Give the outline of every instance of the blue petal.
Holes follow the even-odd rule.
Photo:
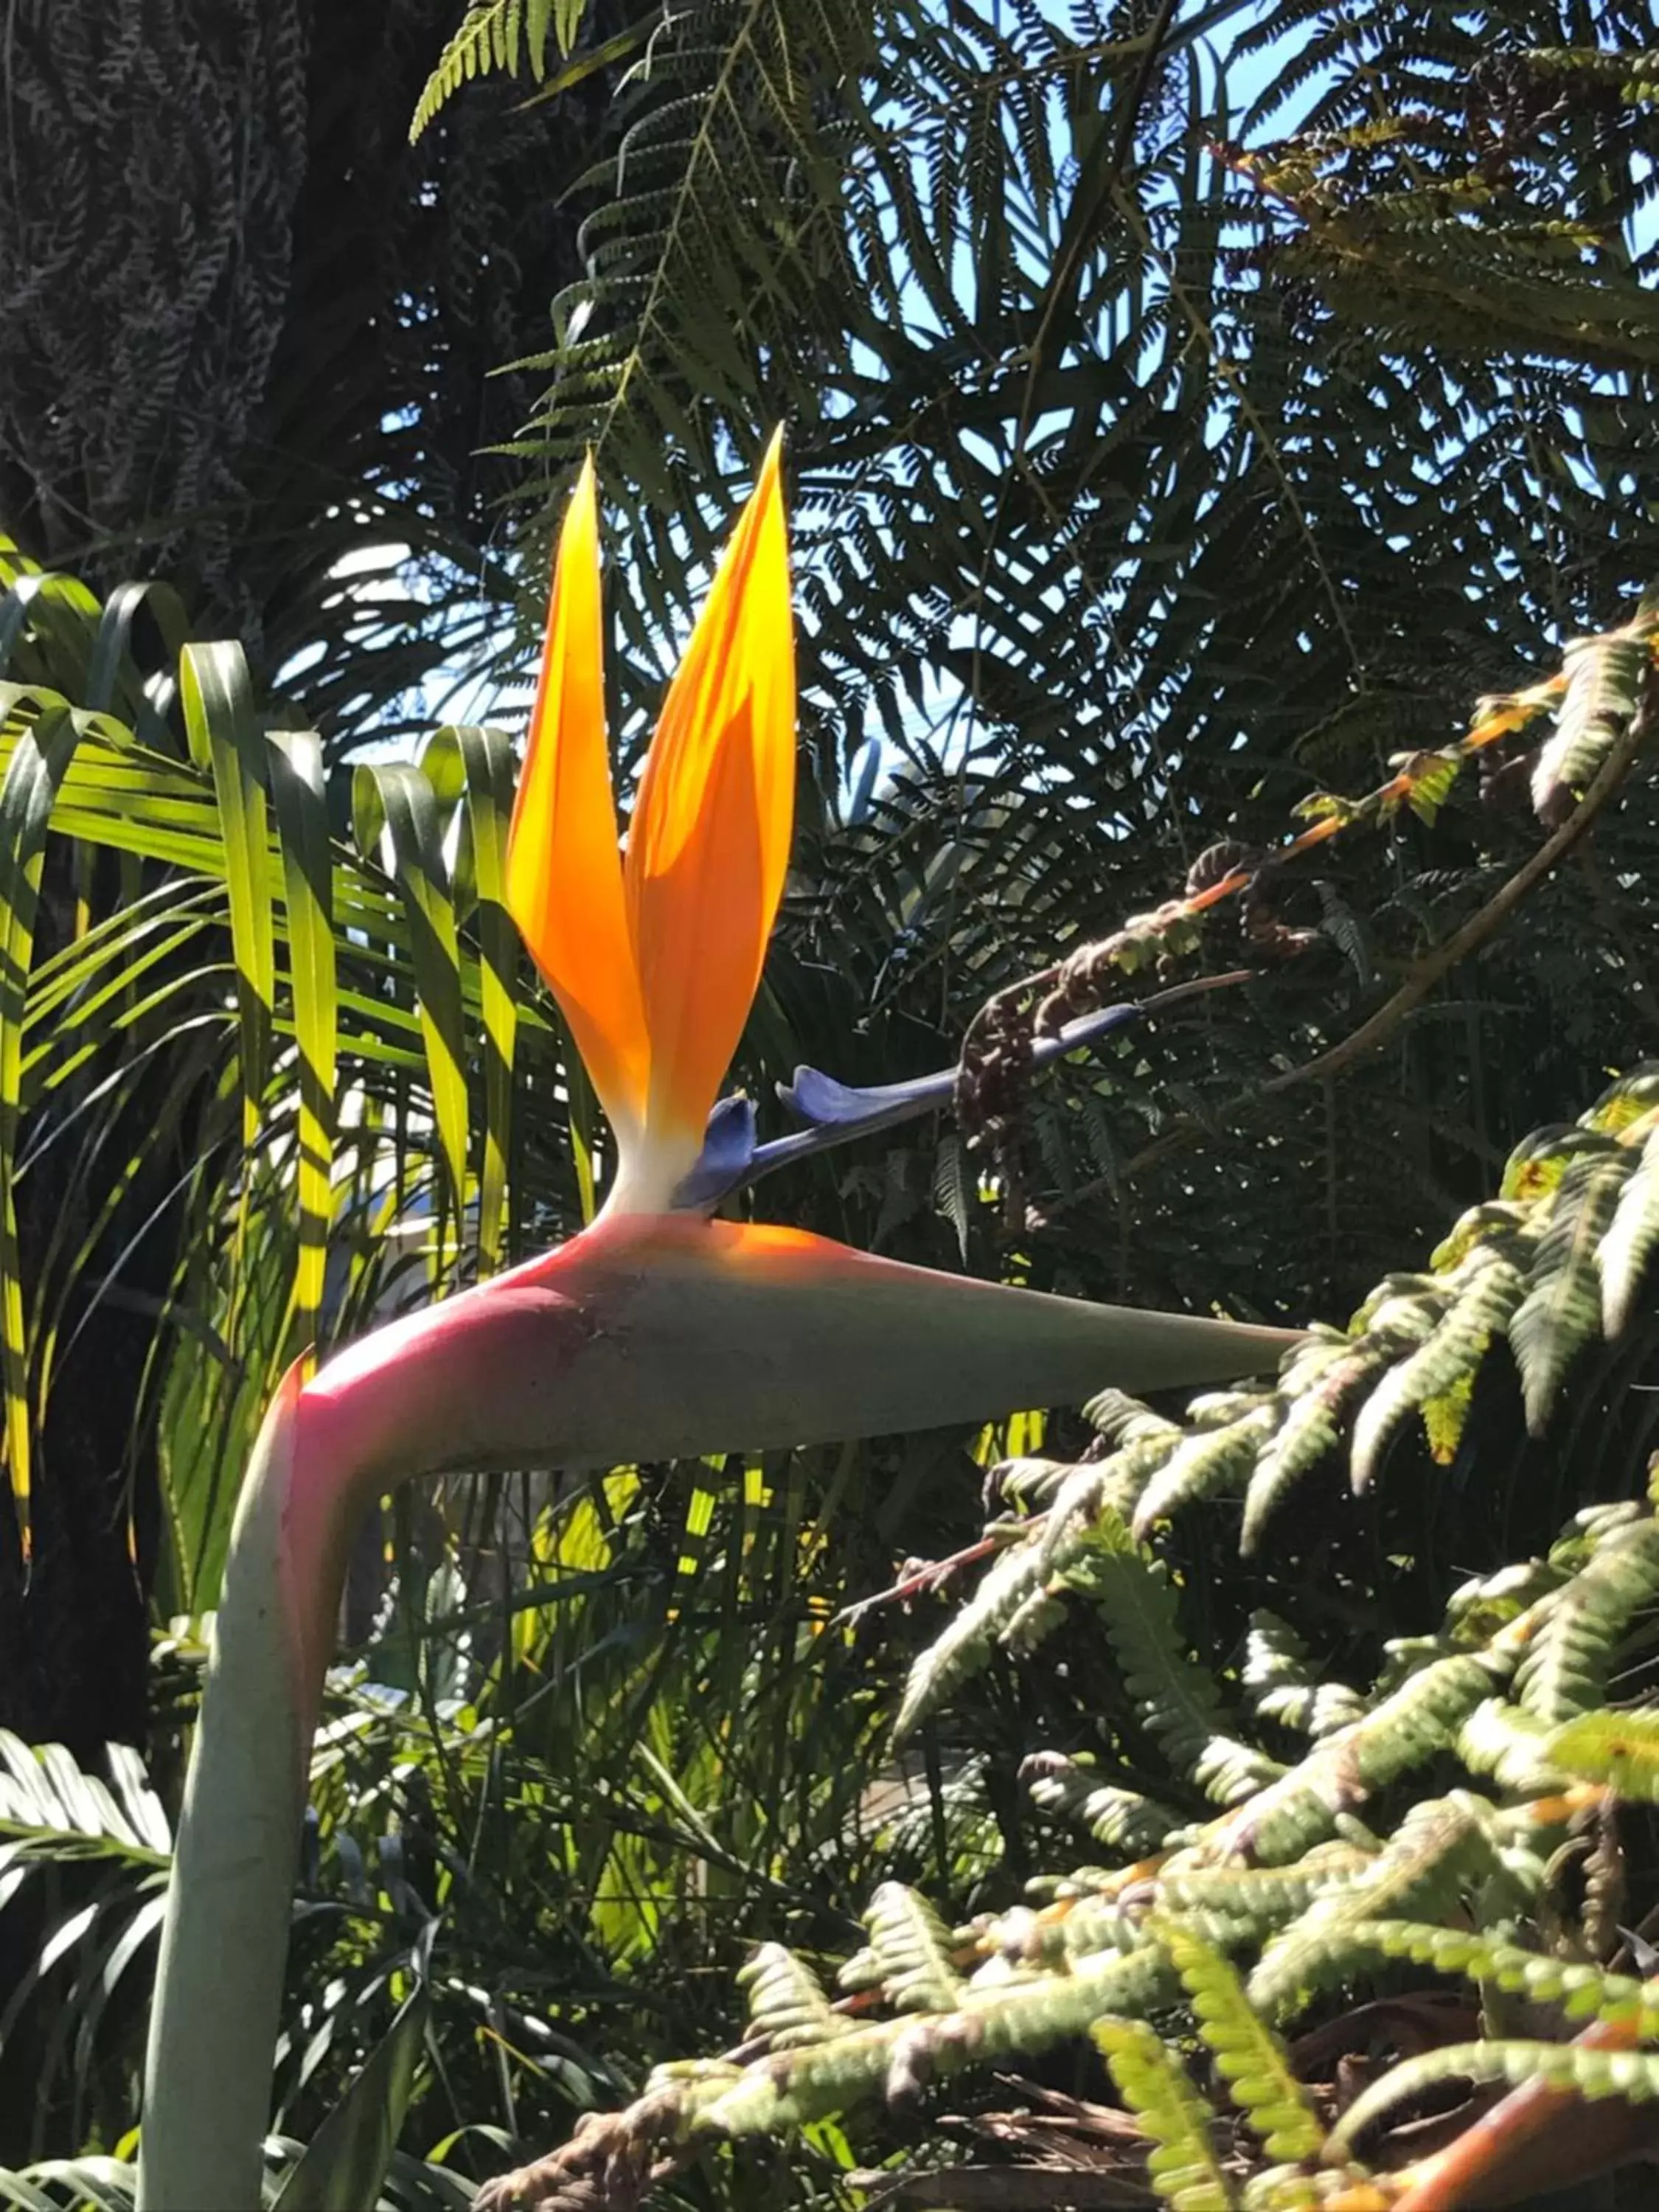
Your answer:
[[[873,1124],[897,1110],[908,1117],[949,1100],[957,1079],[955,1068],[888,1085],[864,1087],[848,1086],[809,1066],[796,1068],[792,1084],[777,1085],[779,1098],[795,1119],[816,1127],[840,1126],[852,1130]]]
[[[797,1066],[792,1083],[777,1086],[781,1102],[795,1118],[816,1128],[836,1128],[849,1138],[862,1130],[886,1127],[946,1104],[953,1095],[958,1072],[955,1067],[895,1084],[862,1088],[847,1085],[809,1066]],[[1145,1009],[1138,1001],[1115,1005],[1074,1020],[1054,1035],[1035,1040],[1032,1065],[1038,1069],[1141,1018]]]
[[[757,1126],[754,1103],[744,1095],[732,1095],[717,1102],[707,1124],[704,1145],[696,1162],[674,1191],[672,1204],[675,1211],[707,1211],[749,1180],[757,1151]]]
[[[956,1066],[891,1085],[861,1087],[847,1085],[814,1068],[800,1066],[790,1084],[776,1086],[783,1105],[805,1127],[782,1138],[758,1145],[755,1108],[745,1096],[720,1100],[711,1115],[702,1153],[673,1195],[676,1210],[709,1212],[728,1196],[785,1164],[946,1106],[952,1098],[959,1072]],[[1038,1069],[1142,1018],[1160,1002],[1153,1000],[1115,1004],[1070,1023],[1054,1036],[1038,1038],[1033,1048],[1033,1065]]]

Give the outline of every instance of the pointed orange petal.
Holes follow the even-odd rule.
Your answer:
[[[638,1129],[645,1113],[649,1054],[637,974],[629,933],[605,732],[603,672],[603,631],[595,477],[590,455],[572,496],[561,534],[537,698],[510,830],[505,875],[507,904],[538,968],[559,1001],[596,1091],[620,1134]]]
[[[629,835],[625,877],[651,1053],[648,1123],[653,1133],[700,1133],[736,1048],[754,995],[784,882],[792,831],[795,769],[795,686],[787,545],[780,477],[781,432],[769,447],[757,483],[732,536],[665,702],[650,751]]]

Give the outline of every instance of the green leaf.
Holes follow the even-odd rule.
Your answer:
[[[1091,2033],[1107,2063],[1118,2091],[1156,2147],[1148,2158],[1148,2172],[1158,2197],[1174,2212],[1231,2212],[1236,2201],[1212,2139],[1209,2111],[1194,2091],[1183,2067],[1153,2029],[1139,2020],[1112,2019],[1097,2021]]]
[[[469,1114],[458,931],[442,855],[442,833],[434,786],[417,769],[405,764],[361,765],[356,771],[353,789],[354,831],[359,851],[367,860],[378,857],[383,831],[390,842],[392,872],[403,897],[434,1109],[454,1225],[459,1232],[465,1198]]]
[[[1540,1748],[1553,1765],[1583,1779],[1607,1784],[1619,1796],[1648,1802],[1659,1802],[1659,1714],[1647,1710],[1620,1713],[1601,1710],[1582,1715],[1551,1734]]]
[[[1534,2083],[1590,2101],[1613,2096],[1635,2103],[1659,2098],[1659,2052],[1600,2049],[1590,2045],[1495,2039],[1484,2042],[1447,2045],[1402,2061],[1363,2092],[1346,2111],[1327,2143],[1327,2157],[1345,2156],[1354,2142],[1384,2113],[1443,2082],[1457,2080],[1503,2083],[1515,2088]]]
[[[1236,1970],[1220,1952],[1173,1919],[1154,1916],[1148,1926],[1179,1973],[1204,2039],[1232,2097],[1269,2157],[1276,2160],[1305,2160],[1317,2154],[1324,2130],[1300,2082],[1292,2073],[1282,2045],[1255,2008]]]
[[[387,2031],[338,2102],[323,2121],[276,2197],[271,2212],[359,2212],[377,2203],[410,2100],[430,2009],[423,1957],[416,1962],[416,1983]]]
[[[823,1988],[810,1968],[781,1943],[763,1943],[738,1976],[739,1984],[748,1990],[750,2037],[763,2038],[773,2050],[801,2048],[852,2033],[855,2024],[848,2015],[836,2012]]]
[[[481,1273],[494,1273],[502,1257],[518,1022],[519,936],[505,902],[505,860],[514,795],[516,767],[509,739],[499,731],[460,725],[439,730],[424,750],[422,765],[441,797],[458,781],[465,807],[455,881],[457,915],[472,908],[479,947],[483,1075],[482,1155],[479,1165],[477,1237]]]
[[[193,759],[210,769],[218,804],[216,828],[222,842],[240,1019],[245,1147],[251,1151],[257,1134],[270,1057],[275,1012],[275,959],[265,789],[266,748],[255,716],[251,679],[240,646],[223,643],[188,645],[180,658],[181,699]]]
[[[337,996],[332,890],[333,871],[329,843],[322,751],[315,732],[273,732],[270,756],[271,789],[284,874],[287,937],[294,1030],[299,1057],[297,1194],[301,1229],[295,1288],[295,1322],[301,1346],[313,1339],[322,1299],[332,1205],[331,1174],[336,1105]]]
[[[6,1456],[24,1559],[30,1558],[32,1449],[27,1343],[15,1196],[25,1009],[45,844],[55,800],[79,737],[72,717],[64,710],[48,708],[18,735],[0,792],[0,1366],[3,1366]]]

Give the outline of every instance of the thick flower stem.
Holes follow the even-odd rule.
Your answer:
[[[310,1723],[295,1698],[294,1638],[283,1616],[283,1519],[291,1486],[300,1425],[298,1376],[289,1376],[267,1413],[241,1492],[185,1799],[162,1935],[156,1999],[151,2018],[137,2199],[141,2212],[252,2212],[258,2207],[294,1884],[301,1837]],[[315,1596],[331,1620],[338,1583]]]

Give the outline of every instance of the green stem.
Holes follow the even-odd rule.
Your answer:
[[[293,1893],[305,1802],[307,1745],[295,1696],[293,1639],[283,1610],[283,1525],[300,1428],[300,1394],[289,1380],[269,1409],[241,1492],[185,1796],[162,1935],[157,1990],[150,2025],[137,2202],[142,2212],[239,2212],[258,2206]],[[318,1590],[319,1607],[331,1615],[339,1591]]]

